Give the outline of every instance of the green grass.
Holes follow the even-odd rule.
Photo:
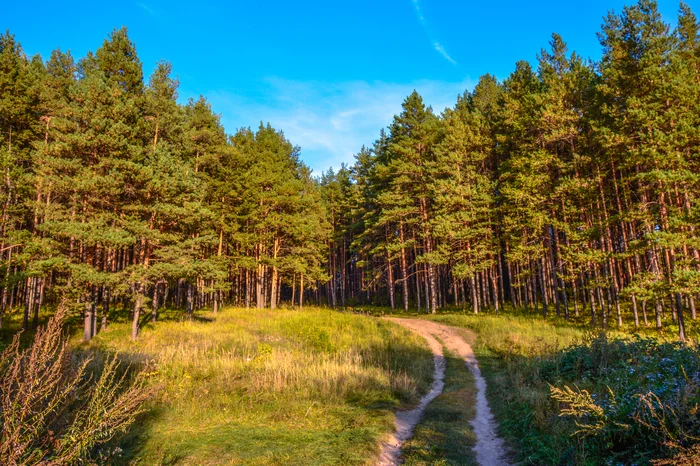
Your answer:
[[[478,334],[477,347],[487,348],[494,353],[505,358],[516,356],[535,356],[553,352],[570,345],[581,340],[585,332],[583,328],[575,324],[551,317],[547,319],[535,316],[482,314],[478,315],[468,314],[426,316],[430,319],[449,325],[471,329]]]
[[[472,448],[477,443],[469,421],[475,417],[476,389],[473,376],[460,357],[444,348],[446,362],[445,385],[442,393],[427,406],[423,420],[417,426],[413,437],[404,444],[404,464],[408,466],[437,465],[443,466],[462,465],[471,466],[477,464]]]
[[[441,314],[421,317],[449,325],[469,329],[474,333],[466,336],[467,341],[472,345],[488,385],[487,396],[507,445],[516,455],[516,459],[527,464],[556,464],[560,457],[557,449],[571,441],[566,431],[558,429],[564,420],[557,416],[556,405],[550,398],[548,385],[536,376],[541,358],[555,353],[584,339],[585,331],[581,326],[555,317],[544,318],[537,316],[514,313],[497,315],[491,314],[476,314]]]
[[[696,345],[687,346],[667,341],[669,336],[646,332],[640,337],[619,331],[609,331],[603,336],[576,322],[514,313],[497,316],[489,315],[444,314],[423,317],[450,325],[471,329],[477,336],[474,349],[488,384],[488,397],[503,436],[521,464],[546,465],[650,464],[651,460],[668,458],[674,455],[690,455],[700,433],[697,411],[700,401],[700,358]],[[552,397],[552,387],[573,389],[577,403],[584,399],[582,389],[593,395],[578,411],[578,416],[561,416],[562,409],[574,406],[574,399],[557,400]],[[576,434],[582,424],[595,427],[587,436]]]
[[[582,341],[587,332],[585,326],[550,315],[546,318],[523,311],[510,311],[496,315],[492,313],[471,314],[454,309],[431,315],[413,313],[411,316],[439,322],[444,324],[471,330],[463,334],[466,341],[472,345],[488,385],[487,396],[509,450],[515,453],[516,459],[527,464],[557,464],[556,459],[560,458],[556,449],[571,440],[566,432],[557,430],[564,421],[556,415],[557,405],[551,400],[548,385],[534,376],[542,358]],[[462,386],[473,387],[473,380]],[[471,443],[467,449],[471,453]],[[446,426],[442,430],[451,428]]]
[[[423,339],[398,326],[372,317],[386,314],[387,308],[358,308],[364,315],[311,308],[301,311],[227,309],[218,314],[198,313],[194,321],[182,321],[181,312],[163,310],[160,323],[146,325],[137,343],[129,340],[130,323],[118,320],[89,344],[80,343],[78,332],[73,343],[82,351],[93,352],[99,358],[117,351],[125,361],[145,369],[154,383],[162,385],[160,396],[149,405],[149,411],[118,445],[123,451],[112,460],[117,464],[371,464],[376,458],[379,441],[393,429],[393,411],[413,405],[432,382],[432,359]],[[465,336],[474,348],[489,387],[487,395],[506,442],[521,464],[585,465],[625,463],[648,464],[650,459],[685,453],[694,446],[682,436],[700,437],[693,406],[700,402],[700,360],[696,349],[663,343],[676,336],[672,326],[659,335],[654,329],[640,329],[643,340],[631,336],[631,324],[617,330],[613,319],[605,340],[596,339],[584,315],[569,321],[550,315],[547,319],[528,311],[507,309],[498,316],[488,312],[475,315],[454,309],[435,315],[411,315],[474,331]],[[426,416],[404,449],[406,464],[472,464],[474,439],[468,420],[473,417],[473,378],[458,357],[447,353],[446,390],[427,407]],[[573,435],[577,428],[573,418],[558,415],[567,403],[552,399],[550,387],[584,389],[595,395],[607,416],[606,427],[587,439]],[[634,419],[639,400],[648,392],[661,395],[660,402],[681,416],[672,417],[676,448],[655,448],[668,440],[653,429],[641,429]],[[9,314],[4,337],[20,324],[21,313]],[[698,324],[688,319],[689,334],[697,340]],[[618,429],[615,423],[633,425],[632,430]],[[616,398],[611,405],[608,387],[614,388]],[[645,415],[654,416],[654,406]]]
[[[433,360],[422,338],[398,326],[378,319],[318,309],[307,309],[303,311],[226,309],[218,314],[204,313],[195,321],[168,321],[146,326],[136,343],[129,341],[129,324],[114,324],[90,343],[81,345],[82,350],[102,353],[119,352],[123,358],[146,367],[153,381],[163,385],[159,398],[153,402],[148,413],[121,442],[122,458],[116,462],[135,464],[343,464],[371,464],[376,457],[380,440],[393,430],[393,410],[415,404],[432,382]]]
[[[501,315],[485,314],[436,315],[428,318],[445,324],[472,330],[476,335],[473,347],[488,386],[487,396],[504,438],[510,450],[515,452],[517,460],[525,464],[559,464],[562,460],[567,463],[562,453],[574,439],[569,438],[569,422],[558,416],[558,404],[551,399],[548,384],[539,377],[540,364],[543,359],[583,340],[586,331],[583,326],[554,317],[543,318],[538,316],[514,313]]]

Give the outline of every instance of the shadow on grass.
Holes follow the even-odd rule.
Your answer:
[[[108,457],[108,464],[119,466],[132,464],[139,459],[144,448],[150,442],[159,440],[153,438],[153,434],[150,428],[156,422],[161,419],[165,411],[165,406],[160,402],[152,402],[153,404],[143,413],[139,415],[134,423],[126,433],[114,439],[108,444],[100,448],[100,451],[103,455]],[[177,464],[186,457],[182,454],[168,454],[163,456],[158,464],[164,466]]]
[[[139,461],[151,464],[175,464],[195,461],[199,464],[226,464],[230,461],[257,464],[364,464],[375,453],[378,439],[393,427],[393,413],[397,408],[405,409],[416,403],[432,381],[432,356],[427,349],[416,344],[416,340],[403,340],[391,323],[380,321],[367,327],[367,321],[357,319],[370,332],[381,331],[381,339],[375,334],[376,340],[364,341],[361,332],[356,350],[362,358],[348,361],[360,365],[327,379],[316,380],[315,375],[298,392],[296,398],[282,393],[267,393],[254,389],[246,389],[245,380],[221,387],[222,403],[217,409],[227,406],[238,421],[228,421],[225,416],[209,423],[206,414],[214,405],[203,404],[201,412],[196,396],[191,399],[197,419],[202,414],[202,423],[180,417],[170,404],[153,406],[116,445],[124,450],[123,457],[112,464],[132,464]],[[311,352],[318,359],[329,357],[329,370],[333,370],[334,354],[342,351],[305,333],[293,351]],[[189,373],[192,377],[167,380],[190,392],[195,391],[215,401],[219,395],[216,385],[208,385],[206,376],[200,378],[196,373]],[[322,413],[326,418],[318,420],[319,425],[306,420],[305,406],[299,411],[298,405],[308,405],[312,419]],[[265,346],[278,347],[285,338],[265,340]],[[138,362],[138,351],[128,351],[127,359]],[[113,333],[109,338],[127,338],[125,334]],[[260,367],[252,364],[243,374]],[[247,414],[239,409],[246,406],[252,406]],[[389,372],[393,374],[390,388],[387,383]],[[415,385],[401,385],[406,378]],[[343,332],[343,326],[331,327]],[[249,330],[254,333],[258,330],[253,326]],[[342,364],[345,359],[341,356],[338,361]],[[177,389],[170,394],[177,397]],[[280,331],[273,325],[272,332]]]
[[[700,354],[696,348],[678,343],[662,343],[655,339],[636,337],[624,340],[608,338],[604,333],[592,339],[549,354],[500,356],[484,347],[477,348],[477,356],[488,383],[488,396],[504,437],[518,453],[517,459],[521,464],[554,465],[632,464],[647,465],[691,448],[700,438],[700,419],[691,413],[696,409],[700,394]],[[574,415],[561,417],[564,409],[570,409]],[[588,432],[577,436],[577,432]]]

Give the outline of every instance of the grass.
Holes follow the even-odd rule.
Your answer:
[[[581,325],[553,317],[545,318],[538,316],[514,313],[501,315],[485,314],[437,315],[428,318],[453,326],[467,328],[475,332],[477,337],[473,347],[488,386],[487,395],[493,412],[499,423],[500,431],[510,449],[516,453],[516,460],[524,464],[540,465],[549,464],[567,464],[566,455],[572,441],[570,437],[570,422],[558,416],[558,404],[551,399],[548,384],[538,376],[542,360],[572,345],[582,341],[586,332]]]
[[[408,466],[437,465],[442,466],[463,465],[468,466],[477,465],[472,447],[477,443],[469,421],[475,417],[476,389],[473,376],[459,356],[443,348],[446,361],[445,382],[444,391],[427,406],[423,420],[417,426],[413,437],[404,444],[404,464]]]
[[[570,440],[566,431],[559,429],[565,421],[557,416],[557,404],[551,400],[548,385],[542,381],[537,382],[538,365],[543,357],[554,354],[582,340],[586,332],[579,325],[553,317],[545,318],[517,313],[496,315],[483,313],[478,315],[460,313],[456,314],[441,314],[422,317],[452,326],[470,329],[476,334],[476,339],[467,337],[467,341],[472,345],[488,385],[487,396],[494,414],[499,422],[500,430],[510,450],[516,453],[516,459],[526,464],[556,464],[560,457],[556,449]]]
[[[111,459],[118,464],[344,464],[370,464],[377,457],[379,441],[393,429],[393,411],[415,403],[430,385],[432,376],[432,356],[421,338],[393,324],[377,319],[319,309],[307,309],[303,311],[226,309],[218,314],[204,313],[195,321],[168,321],[146,326],[136,342],[130,342],[128,323],[114,324],[80,349],[103,354],[118,352],[122,358],[147,367],[154,382],[163,385],[161,394],[141,421],[120,443],[121,457]]]
[[[75,345],[82,351],[103,355],[118,352],[125,361],[146,368],[153,382],[164,387],[139,424],[119,443],[112,464],[370,464],[375,460],[380,440],[393,429],[393,411],[413,405],[432,382],[432,358],[421,337],[370,315],[385,315],[386,308],[358,309],[369,316],[311,308],[304,311],[227,309],[218,314],[199,313],[194,321],[181,321],[180,312],[162,312],[163,321],[146,325],[137,343],[129,341],[130,323],[118,320],[89,344],[80,343],[76,333]],[[488,383],[488,398],[506,442],[521,464],[545,465],[646,464],[660,458],[694,456],[700,428],[696,420],[700,398],[700,359],[696,347],[667,342],[676,335],[673,327],[658,335],[653,329],[640,329],[641,338],[631,336],[631,326],[610,331],[602,338],[588,328],[586,315],[571,321],[508,309],[497,316],[491,313],[469,314],[454,309],[435,315],[413,315],[472,330],[478,339],[469,338]],[[468,422],[474,415],[474,380],[460,359],[447,351],[446,390],[428,406],[424,419],[404,448],[406,464],[473,464],[474,437]],[[697,340],[698,324],[688,319],[689,334]],[[587,435],[576,435],[577,422],[588,429]],[[559,414],[575,405],[580,406],[566,417]],[[6,321],[16,326],[20,322],[14,314]]]
[[[545,319],[535,316],[512,315],[506,314],[497,315],[491,314],[450,314],[429,316],[427,318],[449,325],[471,329],[478,334],[477,347],[487,348],[496,355],[506,358],[517,356],[535,356],[553,352],[570,345],[581,340],[585,331],[578,325],[566,322],[562,319],[551,318]]]
[[[578,323],[555,318],[512,313],[499,315],[444,314],[423,317],[450,325],[472,329],[478,336],[474,349],[488,384],[488,397],[503,436],[521,464],[546,465],[650,464],[665,457],[688,458],[700,436],[700,425],[697,415],[700,397],[700,353],[692,343],[688,346],[666,340],[668,336],[644,332],[642,337],[619,331],[597,333]]]

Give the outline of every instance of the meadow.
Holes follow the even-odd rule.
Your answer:
[[[423,338],[381,317],[386,308],[356,309],[362,313],[307,307],[303,311],[288,309],[269,310],[226,308],[219,312],[199,311],[189,320],[178,310],[163,310],[157,323],[146,323],[138,340],[130,340],[130,322],[116,320],[89,342],[82,342],[78,322],[69,320],[73,366],[91,357],[86,375],[99,374],[115,354],[121,364],[121,372],[136,374],[152,389],[139,415],[126,433],[92,449],[87,456],[104,463],[141,465],[278,464],[353,465],[376,464],[381,442],[394,430],[394,411],[413,407],[432,382],[433,360]],[[571,321],[508,309],[499,315],[489,311],[478,315],[454,309],[434,315],[410,315],[463,329],[462,336],[473,347],[488,385],[487,395],[513,463],[529,465],[666,464],[693,464],[699,454],[700,356],[696,341],[682,344],[672,337],[644,329],[639,335],[626,330],[591,330],[584,321]],[[475,380],[460,358],[445,348],[446,367],[444,391],[429,404],[411,439],[402,446],[405,465],[474,465],[475,437],[469,422],[474,416]],[[5,337],[20,324],[14,312],[6,322]],[[21,347],[30,345],[33,333],[22,334]],[[696,337],[695,322],[689,323],[690,335]]]
[[[393,324],[374,318],[319,309],[289,310],[250,310],[229,308],[218,313],[202,312],[192,321],[169,320],[147,325],[136,342],[130,341],[128,323],[113,324],[89,343],[79,345],[80,351],[101,354],[119,353],[122,359],[141,367],[162,390],[150,403],[148,411],[119,442],[108,447],[115,464],[372,464],[378,451],[381,439],[393,430],[393,410],[413,404],[432,382],[432,358],[421,338]]]

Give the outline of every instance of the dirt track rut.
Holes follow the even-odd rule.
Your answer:
[[[401,411],[396,413],[396,430],[390,439],[383,444],[379,464],[384,466],[401,464],[401,445],[412,436],[415,427],[422,417],[425,409],[430,402],[441,393],[444,385],[445,362],[441,345],[436,337],[442,341],[445,346],[462,358],[474,376],[477,390],[476,399],[476,416],[471,422],[477,441],[474,449],[478,463],[483,466],[510,466],[505,457],[505,446],[503,440],[496,434],[497,425],[486,398],[486,382],[481,373],[475,356],[471,347],[455,328],[435,322],[417,319],[390,318],[389,320],[405,327],[419,334],[427,340],[434,356],[435,366],[434,380],[430,390],[421,400],[419,406],[410,411]]]

